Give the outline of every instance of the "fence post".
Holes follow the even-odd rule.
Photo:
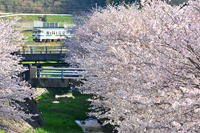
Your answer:
[[[31,64],[29,70],[30,68],[30,78],[36,78],[37,69],[36,66],[33,66]]]
[[[45,46],[46,50],[46,55],[47,53],[47,46]]]
[[[30,51],[28,44],[26,50],[27,48],[27,54],[29,54],[29,49]]]
[[[30,48],[31,54],[33,54],[33,47],[31,45]]]
[[[23,45],[23,54],[25,54],[25,49]]]
[[[41,77],[40,72],[41,74],[41,68],[37,68],[37,73],[38,71],[37,75],[39,79]]]
[[[62,68],[61,76],[62,80],[64,76],[63,74],[63,70]]]

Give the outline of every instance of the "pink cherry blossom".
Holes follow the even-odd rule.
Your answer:
[[[28,87],[28,83],[21,81],[22,80],[18,77],[18,73],[19,74],[25,70],[27,70],[21,65],[19,65],[19,61],[22,60],[20,56],[10,54],[17,51],[21,48],[19,47],[22,43],[23,44],[22,38],[24,37],[20,34],[20,29],[16,29],[12,28],[17,20],[19,20],[19,18],[15,18],[14,20],[8,21],[0,20],[0,122],[1,120],[0,125],[1,130],[6,128],[5,124],[1,123],[2,118],[4,119],[11,120],[9,119],[20,120],[30,118],[33,116],[25,113],[25,109],[21,106],[20,102],[24,102],[26,97],[31,99],[32,93],[33,95],[33,90]]]
[[[142,9],[138,10],[137,6],[133,5],[128,5],[108,6],[100,12],[95,12],[86,19],[82,25],[78,25],[75,31],[75,37],[66,39],[64,44],[70,51],[66,60],[85,69],[85,74],[88,78],[84,85],[80,87],[84,92],[94,94],[102,99],[95,98],[92,103],[97,112],[90,114],[100,118],[108,118],[109,120],[104,122],[113,124],[119,132],[127,133],[138,132],[160,132],[164,133],[175,132],[194,132],[199,131],[200,124],[199,121],[200,117],[199,108],[200,94],[199,96],[200,62],[200,5],[199,1],[189,1],[187,6],[172,6],[164,2],[152,0],[153,1],[142,2]],[[103,107],[104,111],[101,110]]]

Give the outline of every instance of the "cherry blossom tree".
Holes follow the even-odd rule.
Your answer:
[[[19,120],[31,118],[31,115],[25,113],[25,110],[20,106],[19,102],[25,102],[25,98],[31,98],[31,96],[33,92],[30,88],[26,82],[20,80],[20,79],[17,75],[21,72],[25,70],[22,65],[19,65],[19,60],[20,62],[21,58],[22,57],[11,54],[12,53],[18,51],[20,47],[19,46],[23,43],[22,39],[23,37],[20,33],[20,29],[16,29],[12,28],[12,27],[19,18],[14,18],[14,19],[10,21],[9,20],[3,21],[5,20],[0,20],[0,73],[0,128],[2,129],[6,128],[5,124],[2,123],[3,119],[10,120]]]
[[[199,1],[190,1],[184,6],[172,6],[164,2],[151,0],[142,2],[142,9],[138,10],[137,4],[130,5],[108,6],[100,12],[94,12],[84,24],[78,27],[75,31],[75,38],[67,38],[64,45],[71,51],[65,60],[86,69],[85,74],[88,78],[84,85],[81,87],[85,93],[95,94],[92,104],[96,112],[92,112],[91,115],[95,115],[98,118],[109,118],[104,124],[108,123],[115,125],[115,129],[121,132],[196,132],[200,130],[200,86],[199,88],[200,72],[200,5]]]

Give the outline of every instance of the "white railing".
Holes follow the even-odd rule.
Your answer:
[[[55,46],[39,45],[26,45],[28,46],[23,46],[22,49],[20,49],[18,53],[21,54],[58,54],[67,53],[69,50],[64,47],[55,45]]]
[[[60,51],[56,50],[58,51],[54,50],[48,51],[36,51],[32,50],[28,51],[20,50],[20,51],[15,53],[20,54],[65,54],[69,51],[68,50],[64,50]]]
[[[82,71],[86,71],[84,69],[78,68],[37,68],[37,77],[39,78],[43,75],[58,76],[62,78],[67,77],[83,77],[83,75],[79,73]]]

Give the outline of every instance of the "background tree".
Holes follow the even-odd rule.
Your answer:
[[[66,61],[75,63],[81,67],[86,69],[86,74],[89,78],[82,87],[85,93],[91,93],[96,95],[92,103],[97,112],[90,113],[100,118],[107,118],[111,120],[104,122],[113,124],[119,132],[199,132],[200,124],[199,118],[200,114],[199,102],[200,98],[199,82],[200,78],[200,34],[200,20],[199,13],[200,6],[199,1],[189,1],[187,6],[173,6],[161,1],[149,1],[141,3],[143,7],[140,11],[135,5],[129,5],[109,6],[100,12],[96,12],[89,17],[89,20],[86,20],[84,25],[80,26],[75,32],[75,38],[68,38],[65,43],[66,47],[71,50]]]
[[[96,2],[98,6],[103,7],[109,4],[118,4],[124,2],[127,4],[129,3],[140,2],[140,0],[0,0],[0,11],[4,12],[23,13],[48,13],[46,14],[53,13],[71,13],[83,11],[89,11],[96,6],[95,4]],[[189,1],[187,0],[171,0],[171,3],[174,4],[181,4],[184,2]]]
[[[24,37],[20,34],[20,29],[13,29],[12,27],[18,19],[19,18],[14,18],[14,20],[10,21],[6,21],[0,20],[0,32],[1,30],[0,37],[0,126],[1,130],[6,128],[5,124],[2,123],[3,119],[12,120],[18,120],[31,118],[31,114],[26,114],[24,109],[20,106],[19,102],[25,102],[25,98],[31,98],[32,94],[33,94],[33,90],[28,87],[26,82],[22,81],[20,81],[20,78],[16,76],[21,72],[25,70],[22,65],[19,65],[19,60],[20,62],[21,57],[14,55],[10,54],[12,53],[19,50],[20,49],[19,45],[23,44],[22,38]]]

